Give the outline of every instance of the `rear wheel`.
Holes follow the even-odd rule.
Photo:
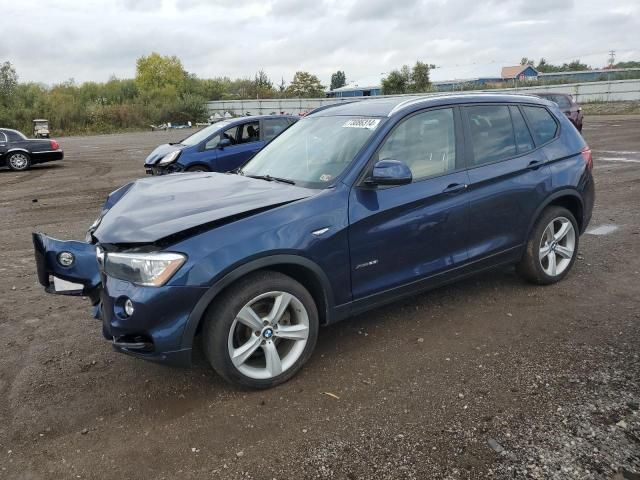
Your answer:
[[[528,281],[541,285],[556,283],[564,278],[573,266],[578,250],[579,238],[577,222],[570,211],[562,207],[551,206],[545,209],[533,228],[526,246],[526,252],[517,267],[518,273]]]
[[[8,157],[7,163],[10,169],[17,171],[22,171],[26,170],[30,167],[31,163],[30,157],[27,153],[21,152],[15,152]]]
[[[318,313],[313,298],[303,286],[292,278],[277,272],[263,271],[247,276],[217,299],[206,315],[203,332],[204,350],[213,368],[226,380],[237,385],[253,388],[268,388],[284,382],[291,378],[310,357],[315,347],[318,333]]]

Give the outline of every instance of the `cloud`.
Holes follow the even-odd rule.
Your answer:
[[[560,63],[578,58],[594,66],[606,65],[609,49],[616,49],[620,59],[640,59],[640,47],[633,36],[640,28],[640,8],[636,0],[611,0],[604,4],[599,0],[490,0],[483,2],[472,0],[250,0],[125,0],[101,3],[72,0],[59,0],[54,4],[32,0],[4,4],[0,22],[0,62],[8,60],[14,64],[22,80],[44,82],[50,84],[68,79],[105,81],[112,73],[119,77],[134,77],[136,59],[153,51],[181,58],[186,69],[201,77],[228,76],[251,77],[261,68],[274,80],[290,80],[296,70],[309,70],[328,84],[331,73],[339,69],[345,71],[349,80],[376,75],[419,60],[439,65],[438,75],[499,75],[501,66],[517,63],[524,56]]]

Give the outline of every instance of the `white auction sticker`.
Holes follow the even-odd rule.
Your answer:
[[[342,127],[345,128],[357,128],[370,129],[372,130],[376,128],[380,121],[380,119],[362,118],[355,119],[351,119],[345,122]]]

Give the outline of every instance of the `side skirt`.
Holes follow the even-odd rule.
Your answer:
[[[519,261],[522,255],[523,244],[510,249],[458,267],[384,291],[344,304],[335,307],[328,319],[328,324],[332,324],[372,309],[448,284],[453,283],[464,278],[475,275],[484,271],[515,263]]]

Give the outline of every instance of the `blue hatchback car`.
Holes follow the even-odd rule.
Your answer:
[[[222,172],[232,171],[243,164],[270,141],[300,118],[288,115],[263,115],[261,116],[249,116],[221,121],[200,130],[179,142],[160,145],[145,160],[145,169],[148,174],[157,175],[179,172],[201,172],[205,171]]]
[[[111,194],[84,242],[60,241],[35,232],[33,239],[39,280],[50,293],[89,296],[106,337],[117,350],[137,357],[187,366],[197,337],[213,368],[228,381],[248,387],[266,388],[288,380],[311,357],[320,327],[386,303],[496,266],[513,264],[522,277],[540,286],[560,281],[570,272],[578,251],[579,237],[590,221],[594,199],[591,152],[580,134],[555,104],[537,97],[520,95],[470,94],[369,100],[319,108],[277,137],[236,173],[197,173],[148,178],[127,184]]]

